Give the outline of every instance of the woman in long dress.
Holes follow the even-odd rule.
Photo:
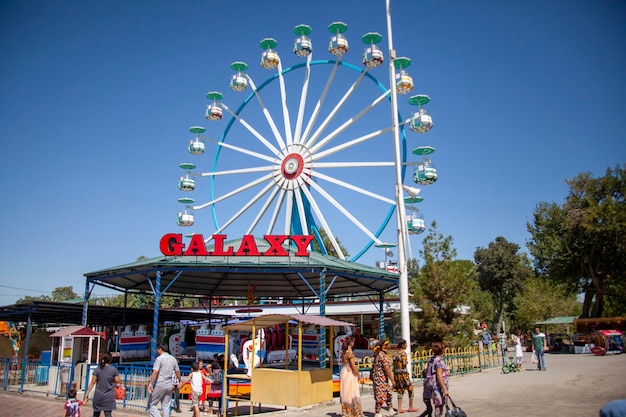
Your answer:
[[[391,362],[387,352],[387,348],[389,344],[389,340],[382,340],[378,342],[373,351],[374,357],[372,369],[372,379],[375,402],[375,417],[382,417],[381,412],[382,405],[386,404],[388,411],[388,415],[392,416],[396,414],[396,410],[392,407],[392,386],[396,386],[393,374],[391,370]]]
[[[354,345],[354,337],[350,335],[345,338],[343,345],[340,358],[342,367],[340,373],[340,397],[342,412],[342,417],[363,417],[362,407],[358,383],[360,375],[356,366],[352,349]]]
[[[428,360],[425,385],[424,389],[429,391],[428,396],[431,400],[434,406],[436,417],[441,417],[443,414],[443,410],[449,396],[448,385],[449,371],[443,358],[444,346],[441,342],[435,342],[432,347],[433,356]]]

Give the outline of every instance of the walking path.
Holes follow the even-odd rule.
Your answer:
[[[464,409],[469,417],[543,417],[547,416],[596,417],[601,406],[613,399],[626,398],[626,354],[620,355],[608,354],[600,357],[591,355],[546,354],[547,372],[536,371],[527,352],[523,372],[504,374],[497,368],[477,373],[450,378],[450,393],[455,402]],[[63,400],[38,394],[23,394],[0,391],[0,417],[24,417],[63,416]],[[330,402],[306,408],[280,408],[263,407],[263,417],[341,417],[340,401],[336,398]],[[362,398],[365,417],[374,417],[374,399],[369,393]],[[113,412],[113,417],[146,417],[145,411],[119,410]],[[420,385],[416,385],[415,405],[423,410]],[[184,406],[182,413],[172,413],[173,417],[191,417],[192,413]],[[248,415],[249,404],[245,403],[239,407],[239,415]],[[87,406],[82,408],[82,415],[88,417],[93,415],[91,408]],[[405,413],[398,416],[416,417],[420,413]],[[408,400],[405,395],[404,404],[406,409]],[[231,407],[229,415],[235,415]]]

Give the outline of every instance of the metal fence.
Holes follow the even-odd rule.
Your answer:
[[[10,358],[0,358],[0,380],[2,389],[20,392],[28,391],[57,396],[64,396],[75,381],[77,391],[86,391],[93,371],[99,365],[80,363],[75,365],[65,362],[52,362],[48,364],[42,364],[41,360]],[[444,351],[444,360],[452,375],[464,374],[501,366],[502,358],[500,350],[495,348],[480,350],[476,347],[448,348]],[[135,363],[126,365],[115,365],[126,388],[126,398],[118,401],[118,407],[143,410],[147,408],[148,396],[148,384],[152,371],[152,363]],[[418,382],[422,380],[422,375],[433,352],[424,350],[413,353],[411,362],[413,381]],[[364,393],[371,389],[371,381],[369,381],[369,372],[372,366],[372,357],[364,357],[357,366],[362,377],[361,389]],[[186,375],[190,372],[190,366],[181,366],[181,374]]]
[[[481,371],[483,369],[487,369],[502,366],[502,355],[500,350],[494,346],[480,350],[475,346],[463,348],[446,348],[443,355],[446,364],[450,372],[450,375],[458,375]],[[411,372],[414,383],[423,380],[424,372],[427,366],[428,361],[433,354],[432,351],[423,350],[412,353],[411,368]],[[364,357],[357,366],[361,375],[361,385],[362,391],[367,391],[371,384],[369,377],[369,373],[372,367],[373,358],[369,357]],[[394,356],[394,352],[390,352],[390,356]]]

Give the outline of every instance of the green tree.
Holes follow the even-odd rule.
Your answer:
[[[497,322],[496,331],[499,335],[502,323],[507,313],[514,309],[513,299],[519,291],[524,280],[532,276],[533,272],[530,266],[530,262],[524,254],[519,254],[519,245],[508,241],[502,237],[497,237],[494,242],[490,242],[488,248],[477,248],[474,255],[478,274],[478,281],[482,290],[490,292],[495,308],[495,315],[493,319]]]
[[[73,291],[73,286],[65,286],[63,287],[56,287],[51,293],[51,295],[31,296],[26,296],[21,298],[16,301],[16,304],[21,304],[28,303],[34,301],[44,301],[61,302],[78,298],[81,297]]]
[[[542,277],[535,277],[527,279],[523,283],[521,289],[514,299],[514,303],[517,307],[512,322],[512,328],[518,328],[523,330],[527,330],[533,328],[532,323],[544,320],[547,318],[561,316],[571,316],[580,314],[580,306],[576,299],[576,295],[568,292],[564,285]]]
[[[40,296],[26,296],[22,297],[17,300],[16,300],[15,304],[27,304],[33,301],[52,301],[50,296],[46,295],[42,295]]]
[[[419,253],[424,259],[424,264],[420,267],[415,259],[409,261],[410,286],[414,299],[423,311],[413,318],[411,326],[413,330],[412,338],[420,345],[425,346],[434,341],[443,341],[446,345],[455,346],[469,345],[472,332],[472,324],[470,316],[465,314],[464,307],[468,305],[467,299],[472,287],[472,276],[474,269],[470,262],[453,260],[456,256],[456,251],[452,246],[453,240],[451,236],[445,237],[437,230],[436,222],[433,222],[425,239],[423,248]]]
[[[51,296],[52,301],[56,302],[60,302],[73,299],[82,298],[78,294],[73,291],[73,286],[67,286],[63,287],[58,287],[53,290]]]
[[[626,190],[625,166],[608,169],[603,177],[595,178],[589,173],[581,173],[571,180],[566,181],[570,188],[564,203],[560,206],[554,203],[541,202],[536,207],[532,222],[527,222],[527,228],[532,236],[527,245],[535,261],[535,267],[539,274],[565,284],[568,291],[585,293],[581,317],[602,317],[604,312],[605,300],[609,300],[611,313],[623,312],[625,308],[619,302],[626,299],[624,282],[626,277],[626,202],[624,198]]]
[[[339,257],[337,252],[332,244],[330,239],[327,233],[323,228],[319,228],[318,230],[324,246],[327,251],[329,256]],[[336,240],[339,247],[344,254],[345,258],[349,258],[350,255],[348,250],[344,247],[340,240],[335,236],[335,240]],[[316,239],[313,242],[315,252],[322,253],[321,249]]]

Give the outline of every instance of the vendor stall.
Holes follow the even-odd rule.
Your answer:
[[[265,315],[225,327],[227,344],[229,331],[246,330],[256,334],[258,330],[276,325],[284,325],[289,329],[290,323],[298,329],[297,336],[297,367],[289,367],[289,361],[284,361],[284,367],[268,366],[261,364],[257,368],[255,363],[256,355],[252,354],[252,363],[248,373],[251,383],[250,397],[245,399],[250,401],[250,414],[253,414],[253,403],[260,403],[299,407],[310,405],[332,400],[333,395],[332,384],[333,357],[329,355],[330,367],[322,357],[316,366],[303,367],[303,325],[313,325],[317,327],[329,327],[331,331],[331,339],[333,326],[352,326],[352,324],[314,315],[298,315],[273,314]],[[228,372],[224,374],[223,384],[227,386],[231,382],[247,376]],[[243,398],[231,396],[230,390],[224,389],[224,400],[240,400]],[[228,370],[228,357],[223,366]],[[225,417],[227,407],[223,407],[223,412]],[[289,353],[285,351],[285,357],[289,357]]]

